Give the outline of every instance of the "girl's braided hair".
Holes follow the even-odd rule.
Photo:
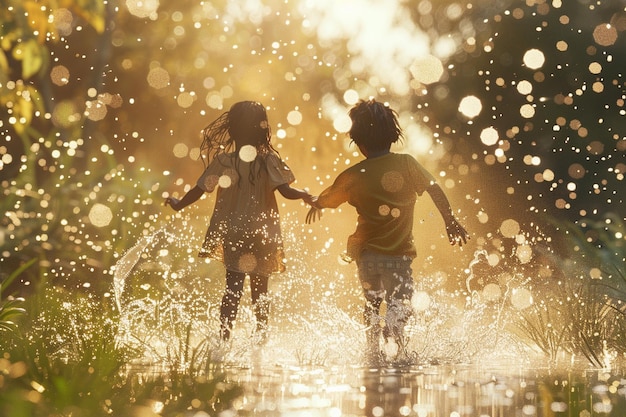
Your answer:
[[[352,121],[352,126],[348,134],[352,140],[359,146],[363,146],[371,151],[384,150],[389,148],[391,144],[403,139],[403,132],[399,125],[397,113],[387,105],[371,99],[367,101],[362,100],[358,103],[349,111],[349,115]]]

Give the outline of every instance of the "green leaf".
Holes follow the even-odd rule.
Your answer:
[[[0,72],[2,72],[8,74],[9,70],[8,59],[7,61],[6,55],[2,49],[0,49]]]
[[[42,47],[34,39],[30,39],[32,40],[27,41],[23,48],[22,71],[22,75],[24,79],[27,79],[38,73],[43,66],[44,58],[43,60]]]
[[[14,271],[8,276],[6,280],[2,281],[0,284],[0,297],[3,291],[20,275],[27,269],[37,262],[38,258],[33,258],[22,265]]]

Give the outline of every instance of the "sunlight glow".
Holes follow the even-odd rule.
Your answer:
[[[159,0],[126,0],[126,6],[131,14],[137,17],[144,18],[149,18],[152,20],[156,20],[159,6],[160,5]]]
[[[416,68],[425,71],[419,76],[430,82],[439,78],[443,68],[438,58],[429,56],[429,37],[412,23],[410,16],[402,11],[398,0],[392,0],[383,2],[371,0],[367,1],[355,0],[340,1],[328,0],[310,0],[302,2],[300,7],[302,15],[307,16],[307,20],[313,27],[317,27],[318,36],[322,44],[349,38],[347,46],[351,54],[355,57],[351,62],[351,71],[356,74],[371,72],[383,85],[387,85],[394,94],[406,94],[410,92],[410,73],[406,70],[414,66],[411,71],[414,77]],[[441,49],[450,53],[454,48],[447,47]],[[422,63],[428,63],[425,68]]]
[[[597,265],[594,247],[609,258],[623,249],[625,232],[623,215],[626,138],[619,125],[626,113],[623,73],[617,53],[626,25],[623,13],[584,19],[559,8],[563,0],[521,2],[495,15],[478,3],[392,0],[236,0],[171,3],[158,0],[126,0],[112,7],[124,17],[105,28],[109,10],[75,7],[53,11],[57,2],[25,1],[24,17],[7,27],[0,64],[13,79],[0,77],[0,95],[8,116],[0,119],[4,142],[0,144],[0,168],[5,222],[0,226],[1,270],[13,267],[30,279],[46,275],[58,282],[64,311],[75,305],[85,325],[99,324],[80,298],[64,300],[72,287],[115,298],[115,339],[137,351],[136,364],[157,364],[174,357],[183,371],[195,369],[194,347],[203,361],[286,366],[293,379],[278,371],[279,387],[256,387],[234,401],[234,409],[255,405],[257,393],[269,414],[290,403],[339,417],[343,409],[330,407],[334,392],[353,392],[342,375],[372,352],[395,362],[408,352],[411,366],[490,359],[495,353],[528,365],[527,340],[506,351],[519,335],[502,333],[521,318],[540,327],[524,336],[540,343],[558,326],[568,346],[549,345],[549,359],[591,351],[587,337],[568,324],[580,320],[594,324],[623,311],[624,298],[584,293],[584,284],[611,284],[612,275]],[[267,329],[257,326],[262,318],[246,293],[231,344],[221,344],[218,306],[226,266],[198,248],[216,239],[205,231],[210,218],[205,211],[227,194],[261,184],[247,170],[264,166],[255,146],[237,144],[236,169],[205,170],[214,154],[201,155],[199,127],[243,96],[262,101],[270,114],[278,155],[294,167],[295,185],[317,195],[343,170],[366,158],[350,138],[349,108],[371,97],[396,109],[405,138],[390,149],[417,157],[450,195],[454,213],[473,236],[461,250],[446,239],[452,235],[448,216],[443,224],[430,203],[434,194],[418,201],[415,213],[416,279],[410,302],[401,305],[414,313],[403,322],[377,316],[362,322],[362,292],[355,277],[359,266],[343,252],[357,217],[349,204],[325,210],[325,219],[304,225],[309,202],[278,200],[282,214],[257,213],[241,228],[225,222],[223,228],[261,236],[250,246],[270,245],[287,269],[271,284],[272,321]],[[360,387],[359,412],[383,416],[390,414],[459,417],[470,411],[468,404],[440,411],[428,392],[400,388],[398,374],[384,371]],[[439,381],[420,369],[419,379],[443,390],[447,405],[470,398],[463,389],[479,389],[476,401],[494,393],[491,374],[479,384],[451,385],[448,373]],[[268,260],[240,240],[224,239],[220,247],[253,285],[256,269]],[[373,182],[391,195],[416,184],[398,167],[386,167]],[[410,208],[391,197],[371,203],[372,215],[393,222]],[[212,193],[202,194],[204,207],[178,207],[179,201],[197,185]],[[416,394],[420,397],[376,406],[369,394]],[[618,339],[593,346],[597,359],[622,350]],[[526,19],[513,35],[532,33],[530,42],[511,42],[507,21]],[[170,399],[147,403],[137,413],[167,414]],[[198,397],[183,406],[187,412],[204,417],[208,399]],[[498,382],[497,400],[531,399]],[[283,235],[269,240],[267,220],[280,220]],[[46,400],[42,386],[33,382],[32,403]],[[262,346],[252,336],[260,329],[272,338]],[[39,267],[25,271],[24,260],[32,257]],[[541,411],[534,405],[524,405],[524,416]],[[565,412],[565,403],[551,402],[552,411]],[[399,323],[409,337],[406,344],[398,337]],[[7,16],[22,7],[12,1]],[[69,360],[63,347],[55,359]],[[267,119],[251,125],[268,129]],[[583,12],[592,15],[602,1]],[[11,302],[0,298],[0,310]],[[194,184],[203,165],[206,173]]]

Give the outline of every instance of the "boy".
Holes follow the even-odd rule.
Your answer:
[[[348,112],[353,124],[348,134],[366,159],[340,173],[333,184],[319,195],[307,217],[307,224],[319,217],[321,208],[335,208],[346,202],[355,207],[358,214],[357,230],[348,238],[347,256],[357,262],[358,274],[365,295],[364,318],[367,329],[368,357],[377,358],[380,333],[379,311],[384,298],[387,304],[383,334],[388,342],[392,338],[402,347],[404,327],[412,312],[410,301],[413,294],[413,283],[411,263],[416,254],[412,233],[416,196],[428,192],[444,220],[450,243],[462,245],[467,242],[468,234],[454,217],[447,198],[432,176],[410,155],[389,152],[391,145],[404,137],[397,119],[397,113],[387,106],[373,100],[361,101]]]

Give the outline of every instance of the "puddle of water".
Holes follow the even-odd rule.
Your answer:
[[[503,367],[492,371],[475,366],[433,367],[402,369],[370,369],[345,367],[262,367],[232,368],[228,370],[229,378],[245,386],[245,393],[238,406],[243,415],[305,417],[394,416],[441,417],[557,417],[626,416],[626,380],[595,370],[553,372],[546,370],[525,370]]]
[[[236,405],[238,415],[330,417],[363,416],[472,417],[626,417],[626,380],[616,376],[623,371],[604,372],[584,369],[558,372],[533,366],[532,356],[538,353],[505,331],[520,312],[504,303],[468,303],[466,298],[459,294],[433,291],[427,310],[419,309],[407,325],[407,343],[413,364],[475,363],[471,366],[413,366],[406,368],[367,369],[362,366],[365,339],[364,328],[358,317],[361,299],[350,303],[345,299],[318,296],[332,290],[305,264],[273,282],[272,315],[270,322],[270,338],[262,348],[257,347],[254,335],[254,322],[249,293],[244,295],[233,337],[226,346],[219,341],[218,312],[223,272],[216,263],[196,263],[190,254],[181,258],[173,255],[189,244],[180,235],[165,228],[141,240],[118,261],[114,273],[115,295],[120,314],[119,343],[145,351],[142,355],[149,367],[166,364],[172,358],[200,357],[210,362],[225,363],[229,380],[243,387],[244,393]],[[561,368],[581,366],[563,352],[551,359]],[[190,368],[198,364],[189,362],[181,364]]]

